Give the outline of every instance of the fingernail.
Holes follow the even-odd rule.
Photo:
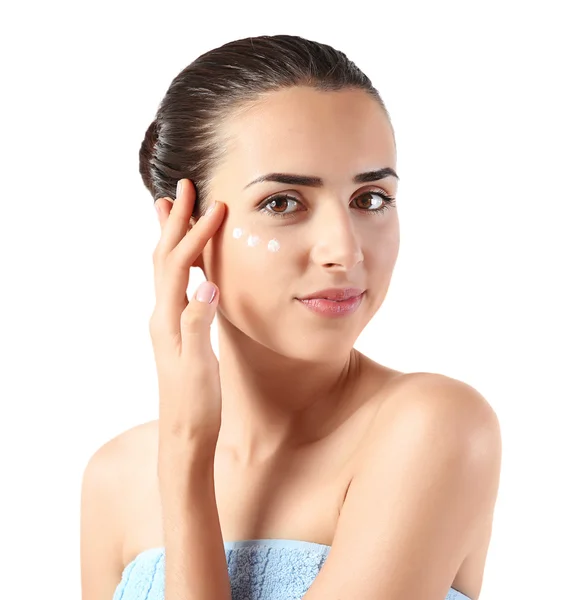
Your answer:
[[[213,204],[208,207],[204,215],[205,217],[210,215],[214,210],[216,206],[217,202],[215,201]]]
[[[200,302],[211,303],[216,293],[216,287],[211,283],[205,280],[198,288],[196,294],[196,300]]]
[[[160,214],[160,208],[157,201],[155,201],[154,206],[157,213],[158,214]]]
[[[182,184],[182,180],[180,180],[177,182],[176,191],[176,198],[178,198],[181,193]]]

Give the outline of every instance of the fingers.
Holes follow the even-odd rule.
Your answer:
[[[157,305],[165,315],[169,323],[178,323],[181,314],[187,303],[186,291],[189,281],[189,273],[192,265],[200,255],[208,240],[214,235],[223,219],[226,206],[222,203],[217,203],[214,211],[207,216],[200,218],[196,224],[184,237],[173,251],[168,256],[157,261],[155,265],[155,289]]]
[[[194,202],[190,196],[190,194],[182,194],[174,201],[167,197],[158,198],[156,202],[158,218],[162,233],[161,237],[152,256],[166,256],[174,249],[201,218],[193,217],[192,215]],[[184,179],[182,187],[187,186],[195,192],[192,182],[188,179]],[[190,218],[186,220],[186,215]],[[207,212],[214,206],[212,205]]]
[[[190,266],[198,257],[207,243],[217,231],[224,218],[226,205],[221,202],[215,202],[202,217],[197,220],[194,226],[191,227],[169,255],[167,260],[180,265],[186,265]]]
[[[186,292],[189,281],[190,268],[202,252],[208,241],[218,229],[223,220],[226,208],[224,203],[220,202],[215,203],[215,209],[209,214],[198,219],[194,226],[188,230],[189,222],[192,213],[194,201],[193,196],[186,192],[186,185],[194,191],[191,181],[184,179],[182,193],[168,210],[169,203],[163,207],[159,218],[162,229],[161,239],[153,255],[155,279],[156,306],[151,321],[152,329],[170,336],[174,339],[179,339],[181,331],[180,319],[188,303]]]
[[[164,211],[160,219],[162,231],[161,237],[155,251],[160,254],[165,255],[169,254],[184,236],[188,229],[189,218],[192,213],[195,201],[195,189],[191,180],[185,178],[178,181],[178,191],[175,201],[171,203],[168,211]]]
[[[181,349],[182,355],[199,363],[211,358],[211,365],[216,362],[210,339],[210,327],[217,309],[219,294],[218,288],[212,282],[204,281],[199,286],[188,305],[181,315]]]

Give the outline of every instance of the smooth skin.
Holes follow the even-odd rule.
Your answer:
[[[193,185],[188,180],[178,182],[193,189],[191,193],[179,194],[180,199],[169,216],[161,216],[161,237],[153,254],[156,304],[149,323],[149,327],[157,369],[159,389],[159,453],[165,451],[164,445],[169,438],[195,442],[213,454],[220,430],[222,403],[218,361],[210,342],[210,328],[219,299],[217,288],[210,281],[205,284],[214,295],[210,302],[204,297],[200,302],[196,293],[189,303],[186,294],[190,268],[220,225],[225,215],[225,205],[219,201],[212,204],[209,212],[190,228],[188,222],[194,202]]]
[[[320,92],[300,87],[273,93],[224,122],[221,132],[228,152],[215,171],[209,198],[225,204],[222,221],[199,255],[200,237],[188,223],[196,192],[188,180],[177,202],[160,199],[162,228],[177,213],[175,234],[167,239],[170,247],[190,238],[165,285],[175,286],[175,313],[188,303],[184,293],[191,259],[219,289],[217,310],[220,346],[221,420],[213,467],[219,526],[224,540],[271,538],[302,539],[332,545],[331,555],[304,598],[311,600],[387,599],[442,600],[451,585],[474,600],[479,597],[499,480],[502,447],[498,419],[487,401],[468,384],[435,373],[403,373],[375,363],[352,347],[385,298],[399,249],[399,222],[396,208],[372,215],[369,207],[382,205],[375,189],[397,196],[397,180],[392,177],[365,184],[352,183],[355,174],[397,164],[392,130],[382,109],[363,91]],[[88,462],[82,485],[81,559],[83,600],[111,600],[123,568],[142,550],[163,545],[164,533],[157,465],[161,425],[156,421],[128,430],[100,447]],[[295,297],[339,284],[368,289],[359,311],[341,320],[327,320],[310,313]],[[208,419],[207,433],[217,430],[218,398],[193,406],[171,391],[167,396],[168,424],[184,418]],[[267,182],[246,187],[257,176],[275,171],[322,177],[322,187]],[[278,253],[248,247],[231,236],[235,226],[269,239],[277,236],[282,247]],[[270,216],[258,207],[279,192],[296,199],[273,203],[267,211],[296,213],[285,218]]]
[[[214,456],[221,424],[222,399],[218,361],[211,346],[210,327],[217,307],[219,296],[216,286],[210,282],[202,283],[189,303],[186,294],[190,268],[220,224],[225,214],[225,206],[218,202],[188,231],[189,217],[194,206],[195,193],[182,194],[180,189],[189,182],[179,181],[178,186],[178,204],[167,218],[161,217],[162,235],[153,255],[156,287],[156,305],[150,320],[150,331],[157,367],[159,395],[158,446],[157,470],[163,520],[165,555],[165,600],[201,599],[230,600],[231,592],[214,489]]]

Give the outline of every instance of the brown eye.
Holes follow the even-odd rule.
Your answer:
[[[284,212],[287,210],[289,202],[287,198],[282,196],[271,201],[268,206],[270,206],[274,211],[279,213]]]
[[[294,206],[301,203],[294,197],[286,195],[278,195],[271,198],[260,207],[259,210],[271,216],[288,217],[292,216],[296,213],[301,211],[298,210],[287,210],[290,206]]]
[[[390,196],[383,192],[373,190],[362,194],[354,199],[359,209],[367,213],[381,214],[389,208],[395,206],[395,198]],[[372,197],[378,197],[379,201],[373,209]]]
[[[373,204],[372,200],[373,196],[379,196],[379,205],[374,208],[377,209],[385,202],[382,198],[380,194],[376,192],[367,192],[357,197],[357,204],[359,208],[363,209],[368,210],[373,208]]]

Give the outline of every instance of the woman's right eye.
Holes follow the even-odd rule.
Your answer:
[[[294,206],[289,202],[299,204],[301,205],[298,199],[294,197],[286,195],[279,195],[272,197],[264,204],[259,208],[259,210],[273,217],[281,217],[283,218],[288,217],[300,211],[297,210],[286,212],[289,206]],[[268,210],[270,206],[271,210]]]

